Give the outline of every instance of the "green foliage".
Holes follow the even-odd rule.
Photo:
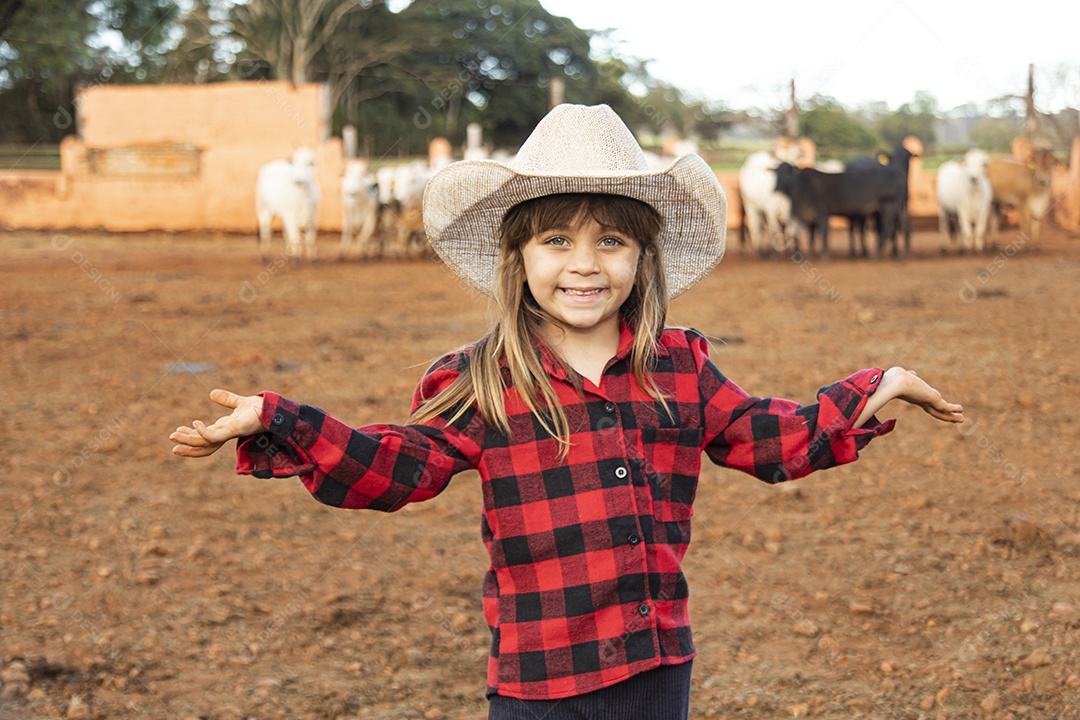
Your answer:
[[[565,84],[565,97],[568,102],[583,102],[591,97],[599,82],[596,64],[589,58],[590,36],[567,19],[553,16],[532,0],[500,0],[496,3],[483,0],[417,0],[400,14],[411,24],[429,29],[428,50],[410,63],[416,75],[423,80],[427,90],[416,97],[417,107],[443,119],[446,133],[453,140],[463,139],[463,127],[469,122],[481,122],[489,140],[500,147],[519,144],[548,110],[550,83],[557,78]]]
[[[931,94],[920,90],[911,103],[906,103],[893,113],[882,103],[869,105],[856,112],[848,112],[839,101],[829,96],[816,95],[805,104],[808,109],[800,113],[800,132],[815,141],[820,149],[838,157],[847,157],[894,147],[908,135],[916,135],[929,147],[936,139],[934,128],[938,112],[937,102]]]
[[[349,11],[334,15],[341,0],[326,0],[325,11],[310,34],[318,39],[306,77],[330,84],[335,107],[334,132],[349,122],[358,126],[362,148],[371,153],[423,153],[430,139],[441,134],[456,144],[463,144],[466,125],[478,121],[485,129],[485,140],[500,146],[518,145],[548,109],[550,84],[555,77],[564,81],[567,102],[594,102],[597,95],[612,94],[612,87],[589,56],[591,35],[566,19],[555,17],[532,0],[416,0],[398,14],[391,13],[381,1],[351,2]],[[257,14],[247,8],[233,14],[233,21],[247,46],[240,58],[260,63],[274,77],[285,77],[288,63],[282,61],[274,40],[283,37],[285,19],[269,13]]]
[[[126,42],[134,57],[146,56],[153,57],[168,51],[172,47],[167,34],[172,23],[180,12],[175,0],[111,0],[93,3],[91,11],[98,15],[102,25],[120,34]]]
[[[396,16],[387,14],[375,23],[379,5],[352,14],[364,24],[335,34],[326,46],[332,48],[340,35],[348,53],[327,53],[327,72],[316,77],[334,79],[333,69],[355,62],[356,47],[388,48],[403,38],[420,39],[417,45],[396,47],[394,55],[375,59],[353,78],[347,77],[335,117],[335,133],[345,122],[358,125],[362,147],[369,152],[422,153],[433,136],[447,136],[455,146],[464,143],[466,126],[473,121],[482,125],[486,143],[505,148],[518,146],[548,109],[551,84],[557,80],[563,82],[565,102],[611,105],[631,127],[714,137],[727,121],[726,113],[686,99],[677,89],[654,82],[643,63],[616,57],[597,62],[589,56],[594,33],[577,27],[569,19],[553,16],[531,0],[417,0]],[[630,94],[628,86],[641,90]]]
[[[176,46],[166,57],[161,72],[162,81],[172,83],[201,83],[228,80],[259,79],[269,75],[269,67],[245,51],[243,44],[235,34],[231,16],[233,5],[230,0],[188,0],[188,10],[177,18],[170,31],[171,35],[179,36]]]
[[[118,82],[145,82],[158,80],[172,43],[169,32],[178,11],[174,0],[26,0],[10,15],[8,28],[0,43],[0,137],[9,142],[56,142],[71,131],[75,115],[73,99],[75,87]]]
[[[927,92],[921,91],[916,93],[913,103],[904,103],[896,112],[884,114],[877,120],[876,131],[888,148],[894,147],[908,135],[914,135],[920,139],[926,147],[932,147],[936,141],[935,124],[938,111],[937,101]]]
[[[641,61],[616,57],[598,61],[590,56],[595,33],[549,13],[533,0],[416,0],[396,14],[382,0],[22,0],[1,6],[8,29],[0,40],[0,140],[11,142],[55,142],[75,129],[73,99],[76,87],[105,83],[198,82],[265,78],[326,82],[334,109],[333,132],[350,123],[359,126],[362,150],[372,155],[423,153],[431,138],[441,134],[460,146],[469,122],[482,124],[487,142],[503,148],[519,145],[548,109],[551,84],[561,80],[566,102],[611,105],[632,127],[659,135],[670,133],[716,140],[732,117],[725,109],[688,98],[674,86],[656,82]]]
[[[442,135],[461,146],[468,123],[481,123],[487,143],[504,148],[517,147],[548,109],[552,84],[562,83],[566,103],[610,104],[631,128],[658,139],[675,134],[717,151],[721,135],[739,115],[721,105],[690,98],[680,89],[652,78],[645,62],[616,56],[596,60],[591,49],[598,34],[548,12],[535,0],[414,0],[399,12],[391,12],[384,0],[0,0],[0,14],[7,29],[0,41],[0,142],[55,142],[75,129],[74,89],[102,83],[207,82],[269,78],[326,83],[333,111],[333,133],[350,123],[358,127],[362,152],[372,156],[424,153],[431,138]],[[834,97],[814,96],[800,116],[802,130],[822,148],[848,154],[870,152],[911,132],[932,143],[936,101],[926,92],[893,113],[879,113],[870,121],[848,112]]]
[[[41,138],[55,143],[67,132],[73,121],[72,86],[78,82],[92,82],[99,74],[106,71],[85,41],[99,26],[99,21],[86,11],[92,0],[26,0],[25,4],[11,17],[8,31],[0,42],[0,135],[5,141],[33,143]]]
[[[812,108],[800,113],[799,122],[800,132],[814,141],[820,150],[853,150],[861,152],[871,152],[879,147],[879,139],[834,101],[826,100],[815,104]]]

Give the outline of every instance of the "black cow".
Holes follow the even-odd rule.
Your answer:
[[[777,169],[777,190],[788,195],[792,202],[791,217],[808,228],[809,236],[808,252],[812,254],[816,227],[821,227],[822,241],[821,258],[828,259],[828,224],[830,216],[837,215],[849,219],[854,228],[862,228],[867,217],[875,216],[878,227],[878,251],[882,250],[886,242],[892,242],[894,255],[899,254],[895,234],[904,225],[909,244],[910,231],[904,222],[908,191],[907,168],[911,153],[900,146],[887,166],[873,159],[866,163],[858,162],[848,165],[842,173],[826,173],[810,168],[798,170],[787,164],[781,164]]]
[[[901,141],[891,155],[881,152],[875,158],[861,157],[851,160],[846,167],[858,170],[866,170],[882,166],[894,168],[904,175],[905,189],[908,185],[910,162],[912,154]],[[910,254],[911,230],[910,216],[907,211],[907,194],[905,191],[904,204],[896,227],[903,230],[905,243],[904,257]],[[883,236],[881,218],[878,212],[874,215],[878,236],[878,255],[884,250],[883,243],[891,243],[894,257],[898,254],[897,239],[895,233],[891,236]],[[851,251],[854,256],[854,229],[859,228],[863,255],[867,255],[865,239],[865,218],[849,218],[852,222]]]

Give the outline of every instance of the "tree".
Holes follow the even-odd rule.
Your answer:
[[[875,150],[878,144],[878,139],[853,117],[833,98],[819,95],[812,98],[806,103],[808,109],[800,113],[799,122],[802,133],[813,141],[820,149],[867,152]]]
[[[0,137],[9,142],[56,142],[71,131],[75,116],[74,95],[77,87],[108,83],[157,81],[173,41],[170,34],[179,11],[174,0],[25,0],[7,7],[8,30],[0,39]]]
[[[250,60],[241,61],[240,55],[244,50],[243,42],[235,35],[231,19],[233,4],[230,0],[190,0],[190,6],[178,20],[175,32],[179,37],[175,47],[166,57],[161,74],[162,82],[179,83],[202,83],[233,79],[257,79],[268,75],[268,65]]]
[[[936,99],[927,91],[918,91],[912,103],[904,103],[896,112],[882,114],[877,121],[877,132],[889,148],[894,147],[908,135],[916,135],[928,148],[936,142],[935,124],[938,116],[938,107]]]
[[[404,67],[408,59],[423,48],[431,28],[421,28],[405,14],[397,15],[391,13],[385,3],[371,3],[369,8],[357,7],[345,15],[327,40],[317,66],[318,77],[324,78],[329,87],[331,106],[340,109],[352,121],[351,109],[364,102],[380,96],[389,91],[394,79],[415,84],[416,77]],[[366,76],[379,77],[385,81],[374,84],[360,81]]]
[[[27,0],[10,18],[8,30],[0,41],[0,134],[6,142],[56,142],[69,131],[74,117],[72,98],[74,83],[86,81],[104,71],[85,42],[98,26],[97,21],[87,10],[91,0]]]
[[[588,58],[588,35],[549,14],[533,1],[505,0],[499,5],[482,0],[417,0],[398,13],[391,13],[382,0],[253,0],[235,8],[233,19],[237,35],[246,45],[242,56],[266,62],[269,76],[300,82],[317,81],[329,84],[331,104],[336,108],[335,125],[347,122],[363,125],[367,136],[380,135],[377,146],[415,147],[423,136],[435,132],[457,135],[469,120],[483,120],[499,143],[505,135],[516,136],[515,117],[546,109],[546,84],[556,71],[572,80],[592,65]],[[528,87],[532,96],[511,101],[510,96]]]
[[[0,37],[4,36],[13,17],[23,4],[24,0],[0,0]]]
[[[252,79],[269,78],[286,80],[293,83],[322,82],[328,84],[332,106],[336,107],[358,76],[376,67],[392,63],[411,52],[421,43],[420,34],[404,32],[402,25],[381,0],[250,0],[246,2],[231,0],[191,0],[193,5],[183,18],[183,37],[169,62],[173,77],[180,81],[201,82],[230,78]],[[353,92],[350,98],[369,97]]]
[[[171,35],[172,29],[181,13],[176,0],[100,0],[90,5],[89,11],[97,16],[100,26],[96,34],[104,39],[97,48],[107,47],[106,60],[116,73],[123,74],[118,80],[122,82],[148,82],[160,81],[160,71],[168,54],[176,45]],[[104,37],[110,35],[115,42],[105,45]],[[87,40],[93,45],[96,39],[92,38]]]
[[[210,82],[227,79],[283,78],[295,83],[321,82],[329,86],[335,132],[345,123],[357,124],[368,152],[420,152],[437,133],[460,143],[468,122],[481,122],[491,143],[507,147],[518,146],[548,109],[549,86],[556,80],[565,87],[565,102],[610,104],[632,127],[713,139],[729,121],[725,109],[687,98],[679,89],[651,78],[644,62],[613,57],[598,64],[589,53],[596,34],[548,12],[534,0],[415,0],[396,13],[381,0],[0,0],[0,26],[9,29],[0,39],[0,138],[56,141],[72,129],[74,87],[116,82]]]
[[[234,31],[245,43],[247,50],[269,63],[275,77],[288,80],[296,86],[314,80],[314,62],[345,16],[352,11],[364,9],[372,3],[359,4],[356,0],[250,0],[245,4],[237,4],[234,8]]]
[[[425,51],[413,56],[410,68],[435,94],[427,104],[443,115],[447,132],[454,135],[468,120],[482,122],[495,145],[519,145],[548,109],[548,85],[553,77],[564,78],[566,102],[586,102],[599,83],[595,64],[590,58],[590,33],[577,27],[570,20],[552,15],[533,0],[416,0],[401,16],[424,28],[434,28]]]

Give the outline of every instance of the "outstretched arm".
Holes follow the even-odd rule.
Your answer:
[[[946,402],[939,391],[929,385],[914,372],[900,367],[893,367],[885,372],[875,393],[869,397],[862,411],[854,424],[856,428],[860,427],[885,405],[892,400],[899,399],[921,407],[934,418],[947,422],[960,423],[964,421],[962,405]]]
[[[232,413],[219,419],[209,426],[198,420],[193,421],[192,427],[180,426],[169,437],[175,444],[171,451],[175,454],[186,457],[203,457],[213,454],[229,440],[258,434],[267,431],[260,420],[263,403],[263,398],[259,396],[242,396],[220,389],[214,389],[210,396],[214,402],[224,407],[232,409]]]
[[[204,457],[212,454],[230,440],[237,439],[237,473],[262,478],[297,476],[316,499],[328,505],[347,508],[367,508],[387,512],[439,495],[454,474],[478,466],[486,425],[474,407],[452,421],[440,416],[425,422],[405,425],[370,424],[355,428],[332,417],[316,407],[304,405],[270,392],[246,397],[216,389],[210,397],[233,412],[208,425],[195,420],[190,427],[179,427],[169,436],[175,444],[172,452],[183,457]],[[460,376],[456,356],[448,356],[427,372],[417,390],[417,398],[433,397]]]

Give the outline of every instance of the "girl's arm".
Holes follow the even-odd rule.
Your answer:
[[[456,473],[478,466],[486,425],[474,406],[451,421],[452,412],[421,424],[392,425],[370,424],[356,428],[335,419],[316,407],[303,405],[269,392],[246,397],[216,389],[211,396],[214,402],[232,409],[232,413],[209,425],[194,420],[191,427],[179,427],[171,436],[174,454],[187,457],[202,457],[212,454],[231,439],[237,439],[237,473],[261,478],[297,476],[318,501],[338,507],[375,509],[389,512],[439,494]],[[413,405],[435,395],[459,377],[464,360],[453,353],[436,363],[425,375],[417,389]]]
[[[944,401],[939,393],[912,373],[898,367],[887,371],[878,368],[865,369],[818,391],[818,402],[804,406],[786,399],[750,396],[721,373],[708,357],[708,345],[703,336],[687,334],[698,366],[704,429],[704,450],[714,463],[746,472],[767,482],[779,482],[805,476],[811,472],[852,462],[871,440],[892,430],[895,420],[877,421],[873,414],[889,401],[898,398],[919,405],[936,418],[954,422],[962,422],[962,407]]]
[[[961,405],[946,402],[939,391],[930,386],[912,371],[897,367],[893,367],[885,372],[875,392],[868,399],[862,411],[852,426],[858,428],[863,426],[876,412],[893,399],[899,399],[921,407],[934,418],[947,422],[960,423],[964,421]]]

